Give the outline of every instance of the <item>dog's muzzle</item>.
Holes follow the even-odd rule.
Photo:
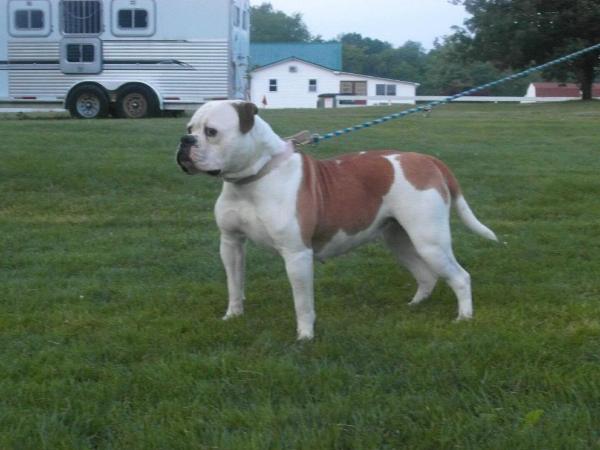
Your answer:
[[[198,142],[195,137],[191,135],[186,135],[181,138],[179,147],[176,158],[177,163],[181,167],[183,171],[192,175],[194,166],[190,156],[190,152],[193,145],[194,145]]]
[[[197,144],[197,140],[195,136],[191,135],[184,135],[181,139],[179,147],[176,158],[177,163],[182,169],[186,173],[192,175],[202,171],[196,168],[191,158],[190,153],[192,148]],[[222,172],[219,170],[204,171],[206,173],[213,176],[217,176]]]

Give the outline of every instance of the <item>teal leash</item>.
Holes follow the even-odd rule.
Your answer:
[[[322,135],[316,134],[312,135],[311,143],[315,145],[322,141],[326,140],[356,131],[384,123],[388,121],[401,118],[422,111],[429,111],[433,108],[441,105],[449,103],[461,97],[473,94],[480,91],[496,86],[505,82],[515,80],[546,69],[552,66],[572,60],[595,50],[600,50],[600,43],[594,45],[551,61],[541,65],[536,66],[526,70],[474,88],[459,93],[442,100],[429,103],[423,106],[416,107],[389,115],[370,121],[350,127],[330,132]]]

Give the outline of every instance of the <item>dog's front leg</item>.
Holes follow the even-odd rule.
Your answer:
[[[243,304],[245,299],[244,290],[245,254],[245,238],[240,235],[222,233],[220,243],[220,253],[222,261],[226,271],[228,292],[228,306],[227,311],[223,319],[226,320],[239,315],[243,314]]]
[[[312,250],[303,250],[301,251],[283,251],[282,255],[285,261],[285,265],[287,274],[292,287],[297,323],[298,340],[305,340],[312,339],[314,335],[314,323],[315,319],[314,302],[313,273],[313,255]]]

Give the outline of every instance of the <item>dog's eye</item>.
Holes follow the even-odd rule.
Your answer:
[[[205,127],[204,130],[206,136],[209,137],[214,137],[216,136],[218,132],[216,129],[208,127]]]
[[[193,127],[189,126],[187,128],[187,133],[190,134],[191,134],[192,130],[192,128]]]

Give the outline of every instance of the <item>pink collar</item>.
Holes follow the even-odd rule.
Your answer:
[[[286,150],[273,156],[256,174],[247,177],[229,181],[235,184],[242,185],[249,184],[262,178],[273,171],[289,158],[296,150],[293,141],[286,141]]]

